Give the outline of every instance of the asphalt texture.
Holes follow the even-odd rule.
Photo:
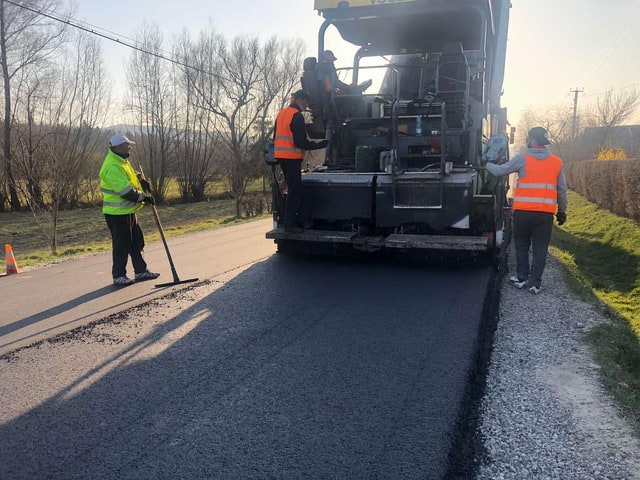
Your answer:
[[[0,369],[5,410],[0,426],[0,478],[261,478],[355,478],[444,478],[451,469],[452,449],[457,449],[470,378],[476,366],[479,339],[482,335],[485,296],[493,274],[487,265],[431,266],[288,256],[276,254],[223,281],[208,281],[81,328],[50,341],[0,357]]]

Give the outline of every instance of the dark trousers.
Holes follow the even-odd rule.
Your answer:
[[[287,193],[284,217],[285,228],[293,228],[299,220],[298,217],[301,216],[302,198],[302,190],[301,173],[302,161],[298,160],[293,160],[279,159],[278,161],[284,174],[287,187]]]
[[[143,233],[138,223],[136,213],[122,215],[115,215],[105,214],[106,222],[111,234],[112,240],[112,256],[113,260],[112,275],[114,279],[126,275],[126,267],[129,255],[131,258],[135,274],[147,271],[147,265],[143,258],[142,253],[145,245]]]
[[[546,263],[547,252],[551,237],[553,222],[553,215],[549,213],[532,211],[514,210],[513,215],[514,239],[516,252],[517,274],[519,280],[528,280],[528,285],[540,288],[543,271]],[[530,267],[529,260],[529,252],[532,247],[532,261]]]

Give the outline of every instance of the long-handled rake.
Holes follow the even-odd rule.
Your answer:
[[[170,266],[173,277],[173,281],[154,285],[156,288],[169,286],[181,284],[198,281],[198,278],[193,278],[184,280],[180,280],[175,267],[164,233],[157,210],[154,204],[151,205],[154,218],[160,234],[166,253]],[[144,173],[140,165],[140,170],[144,178]]]

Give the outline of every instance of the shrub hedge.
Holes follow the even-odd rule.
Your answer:
[[[609,210],[615,214],[640,221],[640,160],[612,160],[606,161],[588,160],[569,162],[565,163],[565,172],[569,188],[577,192],[590,201],[601,207]]]

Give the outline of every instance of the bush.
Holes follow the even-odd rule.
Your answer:
[[[246,217],[260,216],[270,211],[270,195],[265,193],[250,192],[245,195],[242,204],[243,210]]]
[[[605,161],[589,160],[587,161],[573,162],[565,164],[565,171],[569,188],[579,193],[590,201],[618,215],[640,221],[640,160],[611,160]]]
[[[605,160],[626,160],[627,158],[626,152],[621,148],[619,147],[615,149],[611,148],[607,149],[601,149],[596,156],[595,159],[600,161]]]

